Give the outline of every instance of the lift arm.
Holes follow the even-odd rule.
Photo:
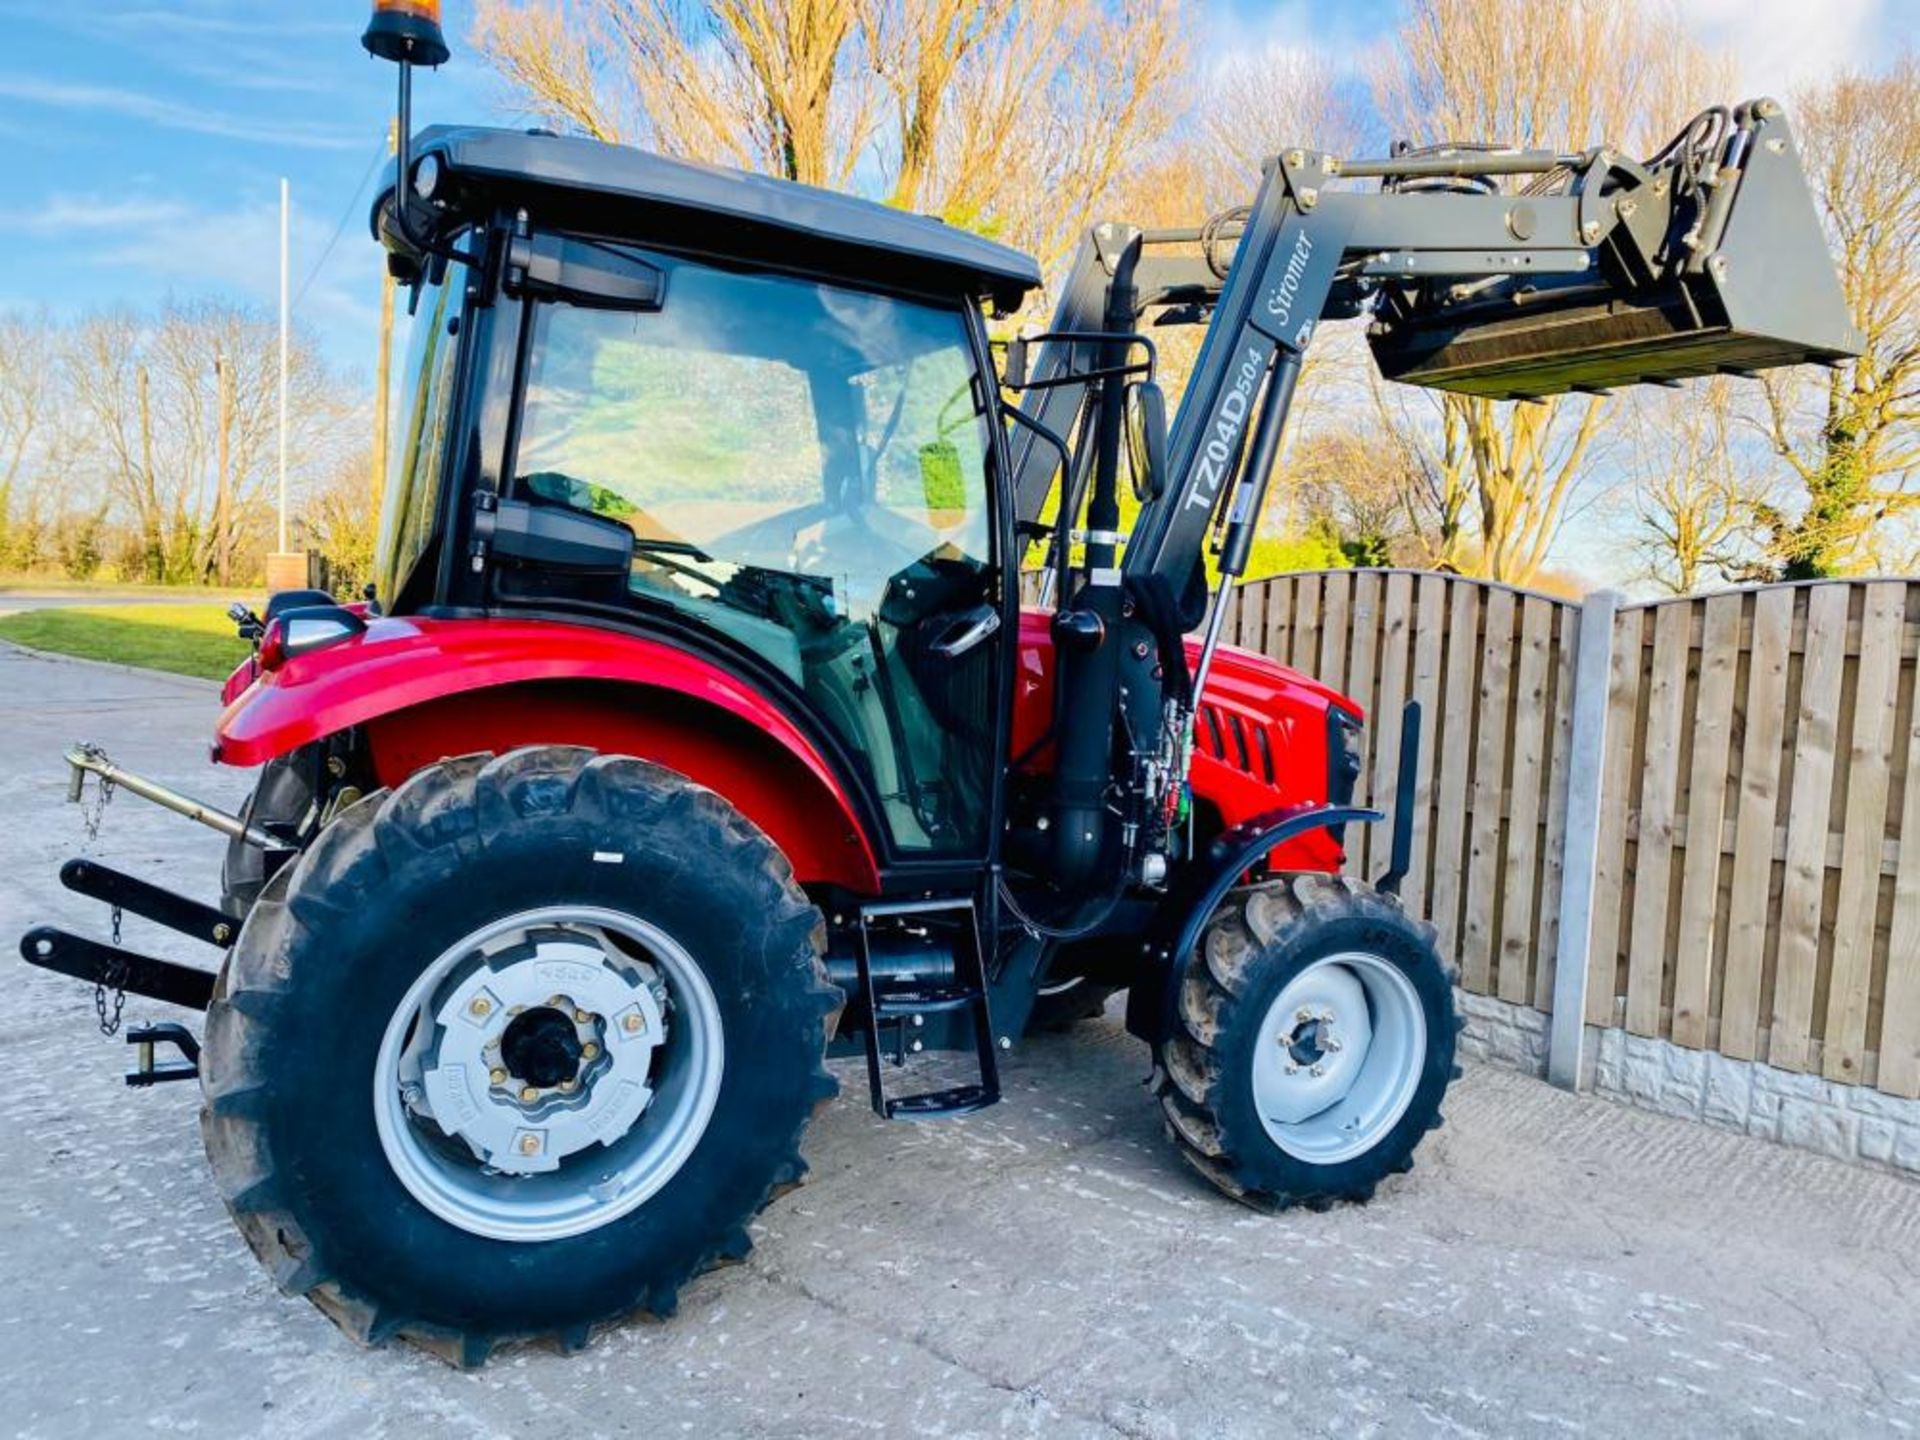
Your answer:
[[[1707,111],[1644,165],[1602,147],[1579,154],[1451,146],[1356,162],[1292,148],[1270,162],[1252,206],[1192,231],[1150,232],[1109,224],[1090,231],[1033,364],[1010,360],[1008,384],[1026,391],[1013,447],[1017,518],[1027,539],[1049,534],[1063,583],[1054,620],[1058,749],[1051,783],[1049,876],[1067,894],[1086,893],[1103,875],[1115,815],[1128,864],[1164,841],[1176,816],[1191,756],[1194,705],[1205,684],[1231,588],[1244,572],[1305,356],[1323,319],[1372,315],[1369,339],[1383,374],[1414,384],[1510,400],[1802,362],[1836,363],[1859,349],[1784,119],[1771,100]],[[1168,442],[1166,459],[1120,558],[1114,471],[1141,314],[1180,324],[1211,317]],[[1078,573],[1064,563],[1085,500],[1086,552]],[[1180,636],[1206,616],[1207,630],[1190,674]],[[1055,474],[1065,472],[1054,524],[1040,523]],[[1127,737],[1130,780],[1112,773],[1116,734]],[[1222,580],[1210,606],[1204,559],[1212,548]],[[1377,191],[1334,190],[1340,177],[1379,179]],[[1219,254],[1237,226],[1238,245],[1229,264]],[[1174,658],[1151,671],[1153,653]]]
[[[1602,147],[1579,154],[1456,147],[1357,162],[1292,148],[1269,164],[1223,281],[1203,256],[1168,252],[1201,239],[1202,230],[1146,232],[1109,224],[1091,231],[1062,292],[1055,331],[1098,331],[1108,303],[1104,281],[1129,240],[1144,242],[1133,280],[1144,309],[1175,307],[1212,316],[1172,432],[1164,493],[1144,507],[1124,559],[1127,576],[1158,576],[1181,598],[1190,624],[1206,601],[1200,560],[1216,533],[1225,588],[1243,570],[1302,359],[1321,319],[1373,312],[1370,339],[1383,374],[1410,383],[1515,400],[1803,362],[1836,363],[1858,349],[1784,116],[1772,100],[1705,112],[1654,159],[1640,165]],[[1014,449],[1018,517],[1036,529],[1057,461],[1024,432]],[[1028,396],[1028,407],[1059,434],[1075,426],[1089,387],[1058,383]],[[1058,378],[1090,367],[1089,345],[1042,346],[1033,374]],[[1330,190],[1338,177],[1381,179],[1379,191]],[[1517,192],[1499,189],[1498,177],[1533,177]]]

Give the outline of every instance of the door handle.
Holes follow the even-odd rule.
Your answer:
[[[952,659],[964,654],[997,632],[1002,624],[1000,613],[991,604],[983,603],[951,619],[940,637],[929,647],[932,654],[944,658]]]

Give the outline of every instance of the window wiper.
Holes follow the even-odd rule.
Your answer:
[[[715,558],[700,547],[689,542],[656,537],[644,537],[636,534],[634,538],[634,551],[642,553],[669,555],[682,555],[703,563],[715,563]]]

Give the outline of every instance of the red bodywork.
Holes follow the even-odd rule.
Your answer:
[[[1202,699],[1190,779],[1195,802],[1213,812],[1225,828],[1284,807],[1327,803],[1331,772],[1329,708],[1336,704],[1364,720],[1360,706],[1335,690],[1256,653],[1221,644],[1217,650]],[[1053,646],[1050,634],[1051,612],[1028,610],[1021,616],[1020,669],[1015,696],[1012,755],[1022,755],[1040,740],[1053,716]],[[1333,872],[1343,864],[1343,849],[1327,830],[1314,830],[1277,848],[1272,861],[1275,870]],[[1197,659],[1199,642],[1188,639],[1189,665]],[[1047,752],[1039,752],[1035,769],[1046,770]]]
[[[213,754],[218,762],[249,767],[353,726],[363,728],[379,783],[394,786],[421,767],[445,757],[533,744],[571,744],[652,759],[724,795],[781,846],[802,882],[833,883],[862,894],[878,891],[877,859],[848,795],[824,757],[778,707],[749,685],[710,662],[660,641],[608,629],[540,620],[373,618],[364,634],[288,659],[279,669],[255,676],[250,661],[230,677]],[[1228,825],[1283,807],[1328,799],[1328,706],[1359,710],[1336,692],[1258,655],[1222,646],[1203,700],[1192,779],[1195,798]],[[1024,753],[1043,734],[1052,714],[1052,648],[1046,612],[1022,614],[1012,753]],[[1276,851],[1276,867],[1298,870],[1337,870],[1342,852],[1329,833],[1316,830]]]
[[[222,763],[251,766],[350,727],[363,726],[380,784],[395,785],[420,767],[445,757],[533,744],[573,744],[656,760],[727,797],[783,848],[800,880],[839,884],[868,894],[878,889],[877,863],[849,798],[826,760],[781,710],[747,684],[707,661],[659,641],[595,627],[503,618],[445,620],[409,617],[374,619],[363,634],[293,658],[244,687],[220,715],[213,758]]]

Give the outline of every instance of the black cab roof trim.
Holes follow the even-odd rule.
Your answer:
[[[1011,308],[1042,281],[1037,263],[1026,254],[934,219],[843,194],[764,175],[679,160],[586,138],[484,127],[435,126],[419,134],[414,155],[437,155],[452,185],[485,187],[487,181],[568,192],[576,202],[600,201],[711,215],[762,231],[776,231],[803,243],[799,259],[857,272],[863,257],[882,257],[890,271],[916,270]]]

